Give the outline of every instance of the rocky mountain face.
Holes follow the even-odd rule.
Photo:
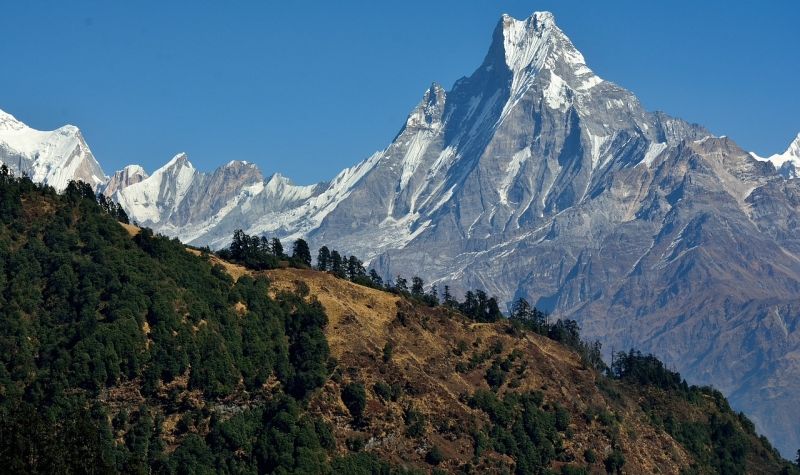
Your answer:
[[[114,173],[105,184],[100,187],[104,196],[111,197],[119,190],[140,182],[147,178],[149,176],[145,170],[140,165],[130,165]]]
[[[501,17],[484,61],[472,75],[458,80],[449,92],[433,83],[389,147],[324,183],[299,187],[278,174],[265,179],[255,165],[234,161],[209,174],[198,172],[182,154],[149,176],[135,167],[118,172],[101,188],[126,208],[132,220],[195,245],[225,246],[235,229],[289,239],[304,235],[313,248],[324,244],[367,260],[386,277],[416,275],[457,292],[479,286],[508,303],[521,296],[558,316],[578,319],[587,336],[600,339],[607,350],[634,347],[653,352],[694,382],[716,386],[788,455],[800,445],[800,418],[794,408],[800,401],[800,315],[800,241],[798,237],[800,136],[785,153],[765,159],[743,151],[731,139],[714,137],[703,127],[644,109],[632,93],[595,75],[550,13],[536,13],[526,20]],[[10,164],[36,160],[0,142],[0,159]],[[0,121],[0,140],[8,135]]]
[[[37,182],[48,184],[58,190],[63,190],[70,180],[81,180],[94,186],[105,183],[106,177],[77,127],[70,125],[66,125],[54,131],[39,131],[29,127],[8,113],[0,111],[0,163],[4,164],[15,174],[26,175]]]

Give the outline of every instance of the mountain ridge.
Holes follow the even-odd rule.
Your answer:
[[[632,351],[619,353],[609,371],[597,356],[598,345],[583,343],[574,322],[548,322],[530,308],[504,320],[497,312],[468,311],[468,300],[440,305],[420,293],[356,284],[358,270],[342,276],[307,268],[306,260],[293,257],[264,272],[236,264],[241,254],[227,253],[234,262],[120,221],[89,186],[71,185],[63,192],[0,172],[0,278],[0,327],[7,350],[0,359],[0,463],[12,473],[94,472],[125,473],[535,473],[798,473],[798,469],[781,457],[743,414],[734,412],[719,391],[691,386],[653,357]]]
[[[694,382],[716,384],[788,453],[800,445],[796,421],[782,415],[793,408],[800,390],[785,382],[799,379],[800,369],[791,357],[800,347],[794,297],[798,291],[798,185],[782,167],[791,160],[756,159],[727,138],[714,137],[700,126],[644,109],[632,93],[595,75],[550,14],[538,13],[522,21],[504,15],[497,24],[485,59],[472,75],[457,80],[449,92],[435,83],[428,88],[390,145],[326,183],[300,187],[274,176],[266,182],[260,172],[244,166],[226,175],[223,166],[212,174],[199,174],[184,157],[183,181],[148,178],[116,189],[112,194],[138,223],[198,245],[225,246],[234,229],[290,239],[304,235],[313,246],[330,245],[368,259],[384,278],[420,274],[427,282],[450,286],[455,292],[484,287],[507,302],[522,296],[550,311],[577,319],[589,334],[619,349],[641,341]],[[772,411],[758,401],[765,393],[776,402]],[[227,186],[212,187],[216,173],[228,178]]]

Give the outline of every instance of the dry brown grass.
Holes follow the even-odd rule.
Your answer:
[[[119,224],[126,230],[131,237],[138,235],[141,231],[141,228],[137,227],[137,226],[120,222]]]
[[[220,265],[235,281],[244,275],[251,275],[254,273],[243,266],[225,261],[212,254],[208,254],[208,261],[213,265]],[[194,255],[199,256],[203,253],[196,249],[186,247],[186,251]]]
[[[307,283],[311,295],[318,299],[325,309],[329,319],[326,335],[334,355],[338,358],[353,340],[352,328],[354,323],[359,329],[359,334],[368,334],[373,341],[385,340],[390,323],[396,314],[399,298],[389,293],[357,285],[322,272],[290,268],[265,272],[277,290],[295,290],[296,280]]]
[[[594,372],[583,368],[577,354],[552,340],[535,334],[512,336],[506,323],[472,323],[441,308],[433,309],[413,303],[392,294],[357,285],[329,274],[309,270],[281,269],[266,272],[276,290],[294,290],[298,280],[308,285],[311,295],[323,305],[329,318],[326,334],[342,375],[341,383],[331,380],[311,403],[311,408],[332,424],[342,450],[345,438],[356,436],[369,440],[370,449],[398,463],[412,462],[424,466],[423,457],[430,445],[437,445],[450,460],[443,468],[455,469],[455,461],[470,461],[473,449],[471,430],[487,422],[486,415],[467,406],[464,396],[481,387],[488,388],[484,375],[495,357],[504,358],[515,350],[523,355],[515,364],[501,393],[510,390],[508,383],[514,379],[515,391],[542,391],[547,404],[562,404],[572,415],[571,437],[563,442],[567,454],[582,464],[584,451],[589,447],[596,451],[599,462],[592,468],[602,474],[602,459],[612,450],[611,429],[596,421],[586,422],[580,415],[598,407],[623,414],[616,437],[626,456],[626,473],[678,473],[690,463],[690,456],[669,435],[653,427],[635,401],[626,399],[620,402],[612,401],[596,387]],[[363,383],[368,392],[367,421],[366,427],[354,427],[347,411],[339,399],[341,385],[351,380]],[[405,436],[404,409],[412,407],[426,416],[428,422],[424,436],[418,439]],[[382,401],[372,390],[377,382],[396,383],[404,387],[406,397],[397,402]],[[460,373],[455,370],[457,364],[467,362],[472,355],[487,352],[502,345],[501,354],[491,356],[471,371]],[[383,347],[390,340],[394,346],[393,355],[388,363],[382,360]],[[501,467],[510,463],[508,458],[494,454]],[[457,349],[461,340],[468,348],[459,356]],[[499,471],[497,466],[478,468],[490,472]]]

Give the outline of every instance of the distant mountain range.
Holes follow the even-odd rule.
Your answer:
[[[0,116],[0,159],[14,170],[62,189],[70,178],[84,179],[123,205],[135,222],[195,245],[225,246],[235,229],[284,238],[306,237],[313,247],[325,244],[368,260],[385,277],[419,275],[429,282],[457,291],[480,287],[508,302],[520,296],[557,315],[578,320],[587,336],[601,339],[607,350],[634,347],[655,353],[693,382],[716,386],[788,455],[800,446],[800,311],[800,179],[800,135],[784,154],[763,158],[742,150],[729,138],[712,136],[704,127],[644,109],[632,93],[595,75],[550,13],[536,13],[524,20],[502,16],[483,64],[470,76],[458,80],[449,92],[433,83],[389,147],[324,183],[299,187],[277,173],[266,179],[255,165],[235,160],[209,174],[197,171],[182,153],[149,176],[140,166],[130,166],[107,179],[75,127],[67,126],[52,132],[37,132],[6,114]]]

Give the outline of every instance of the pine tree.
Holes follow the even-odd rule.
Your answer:
[[[246,241],[245,237],[246,237],[242,229],[236,229],[234,233],[230,247],[230,251],[232,259],[236,260],[240,260],[243,258],[245,245]]]
[[[523,298],[521,297],[516,300],[512,306],[511,313],[511,318],[527,322],[531,320],[533,315],[532,313],[530,304]]]
[[[318,250],[317,265],[317,269],[321,271],[325,271],[329,270],[330,264],[331,254],[329,249],[327,246],[323,246]]]
[[[417,276],[413,276],[412,279],[411,295],[417,298],[421,298],[424,294],[424,280]]]
[[[498,303],[495,297],[490,297],[487,302],[487,306],[486,321],[493,322],[498,321],[502,316],[502,312],[500,311]]]
[[[369,272],[369,276],[372,283],[374,287],[379,288],[383,288],[384,285],[383,280],[373,268]]]
[[[394,290],[398,293],[402,294],[406,294],[408,293],[408,289],[407,280],[399,275],[398,275],[395,281]]]
[[[443,302],[445,306],[449,307],[453,307],[456,303],[452,296],[448,285],[444,285],[443,296]]]
[[[280,240],[276,237],[272,239],[271,247],[271,251],[273,255],[279,258],[284,258],[285,256],[284,252],[283,247]]]
[[[334,250],[331,252],[330,267],[330,271],[336,276],[342,278],[346,278],[346,270],[341,256],[338,251]]]
[[[465,294],[465,298],[464,302],[459,305],[460,311],[465,315],[471,318],[476,318],[478,311],[478,302],[473,291],[467,291]]]
[[[440,301],[439,300],[438,289],[436,285],[432,285],[429,293],[428,294],[428,298],[430,302],[433,306],[439,305]]]
[[[297,262],[309,267],[311,266],[311,256],[309,247],[307,242],[303,239],[297,239],[293,245],[293,249],[292,258]]]
[[[354,256],[350,256],[347,261],[347,273],[350,280],[355,280],[359,278],[365,276],[366,272],[361,261]]]

